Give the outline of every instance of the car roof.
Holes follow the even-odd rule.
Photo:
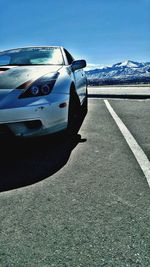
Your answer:
[[[34,48],[58,48],[65,49],[61,46],[48,46],[42,45],[40,46],[32,46],[18,47],[12,48],[5,50],[0,50],[0,52],[5,52],[13,50],[21,49]]]

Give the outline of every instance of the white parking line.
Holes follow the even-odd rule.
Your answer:
[[[108,100],[104,100],[104,102],[111,115],[115,121],[120,130],[129,146],[134,155],[142,170],[147,180],[149,186],[150,188],[150,162],[149,160],[142,149],[137,142],[133,136],[125,125],[113,109],[110,104]]]

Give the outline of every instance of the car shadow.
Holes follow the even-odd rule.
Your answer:
[[[52,175],[62,168],[67,162],[73,149],[81,142],[85,142],[87,139],[82,139],[79,134],[69,135],[69,136],[65,133],[61,133],[59,134],[51,135],[43,137],[28,139],[24,139],[4,138],[0,138],[0,192],[6,191],[22,187],[36,183]],[[82,119],[79,124],[79,129],[83,121]]]

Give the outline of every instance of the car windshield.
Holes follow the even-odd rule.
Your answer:
[[[52,47],[33,47],[31,48],[26,48],[14,49],[1,52],[0,53],[0,66],[15,65],[63,65],[63,59],[62,55],[61,50],[60,48]]]

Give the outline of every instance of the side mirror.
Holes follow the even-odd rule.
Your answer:
[[[86,61],[84,60],[77,60],[73,61],[71,66],[73,71],[87,67],[86,66]]]

